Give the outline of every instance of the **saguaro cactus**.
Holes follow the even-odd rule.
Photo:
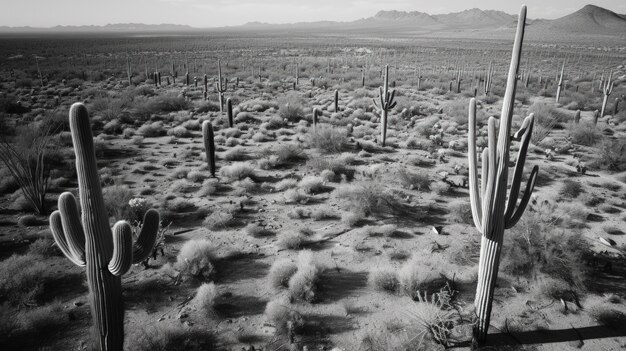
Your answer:
[[[316,127],[318,123],[318,119],[320,114],[320,110],[318,108],[314,108],[313,111],[313,126]]]
[[[564,73],[565,61],[564,61],[561,68],[560,75],[558,80],[556,98],[556,103],[558,103],[560,99],[561,92],[563,87],[563,77]]]
[[[215,145],[214,142],[214,133],[212,124],[208,121],[204,121],[202,127],[203,138],[205,149],[206,154],[206,158],[209,168],[212,177],[215,177],[216,169]]]
[[[603,96],[603,101],[601,110],[600,117],[604,117],[608,100],[609,97],[613,90],[614,84],[613,80],[612,79],[613,74],[612,71],[611,71],[607,79],[602,88]]]
[[[216,90],[218,93],[219,98],[220,112],[223,113],[224,101],[224,93],[228,90],[227,85],[227,81],[225,78],[222,82],[221,69],[221,63],[219,59],[218,61],[218,79],[216,83]],[[260,77],[260,72],[259,75]]]
[[[228,124],[231,129],[234,125],[233,117],[233,113],[232,102],[230,98],[226,99],[227,111]]]
[[[338,90],[335,90],[334,93],[334,112],[339,112],[339,94]]]
[[[111,230],[103,199],[88,112],[83,104],[77,103],[71,106],[69,114],[70,126],[75,152],[80,202],[82,211],[82,221],[79,215],[76,200],[72,193],[65,192],[58,199],[58,210],[50,215],[50,225],[55,241],[63,253],[74,263],[80,266],[86,266],[91,311],[95,326],[99,334],[99,346],[102,351],[121,351],[123,347],[124,331],[124,314],[121,287],[121,276],[129,270],[131,264],[143,261],[151,254],[159,227],[159,213],[153,209],[146,212],[142,228],[136,242],[132,242],[132,228],[126,221],[118,221]]]
[[[387,121],[388,111],[396,106],[396,102],[393,101],[395,96],[395,90],[388,92],[388,78],[389,74],[388,65],[385,66],[384,87],[379,87],[379,97],[380,101],[378,105],[376,99],[373,99],[375,106],[380,110],[381,114],[381,141],[383,147],[386,143],[387,125]]]
[[[490,90],[491,92],[491,88],[493,73],[493,66],[491,61],[488,68],[488,69],[485,75],[484,91],[486,96],[489,95]]]
[[[129,86],[132,86],[132,71],[131,67],[130,58],[131,57],[127,56],[127,74]]]
[[[482,186],[478,186],[476,143],[476,100],[471,98],[469,108],[469,125],[468,146],[470,199],[473,219],[475,226],[482,233],[477,289],[475,301],[476,321],[474,329],[474,343],[482,344],[486,340],[490,319],[493,297],[497,276],[504,231],[514,226],[519,220],[527,205],[534,187],[539,167],[534,167],[521,200],[518,205],[518,198],[527,151],[532,133],[534,118],[533,113],[525,119],[519,131],[512,138],[510,134],[516,86],[526,18],[526,6],[522,6],[519,16],[517,29],[500,120],[498,140],[496,140],[496,118],[490,117],[488,124],[488,148],[482,152]],[[507,202],[507,195],[510,139],[521,140],[518,156]]]

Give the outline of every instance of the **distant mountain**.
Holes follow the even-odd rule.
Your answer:
[[[585,34],[607,34],[626,35],[626,15],[617,14],[609,10],[593,5],[587,5],[575,12],[560,18],[538,24],[536,30],[554,31]]]
[[[517,16],[498,11],[473,8],[459,12],[433,15],[417,11],[381,11],[370,17],[348,22],[339,22],[327,21],[275,24],[252,22],[243,25],[217,28],[194,28],[186,25],[164,24],[155,25],[135,24],[112,24],[104,26],[59,26],[51,28],[13,27],[0,27],[0,32],[14,32],[39,33],[43,32],[58,33],[80,32],[93,33],[154,32],[217,31],[253,31],[280,32],[287,31],[307,35],[315,33],[327,35],[341,35],[342,33],[406,37],[420,36],[458,38],[508,38],[515,30]],[[626,15],[621,15],[595,5],[588,5],[575,12],[554,20],[539,19],[533,20],[527,19],[528,39],[545,40],[576,39],[581,37],[601,35],[611,37],[619,41],[626,37]]]
[[[170,32],[189,31],[194,30],[194,28],[186,25],[168,24],[158,24],[154,25],[150,24],[128,23],[124,23],[122,24],[109,24],[102,26],[89,25],[79,26],[57,26],[49,28],[25,27],[14,27],[0,26],[0,32],[27,33],[41,32],[60,33],[75,33],[79,32],[86,33],[112,33],[135,32]]]

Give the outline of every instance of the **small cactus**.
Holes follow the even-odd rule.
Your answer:
[[[215,143],[214,142],[214,133],[212,124],[208,121],[204,121],[202,127],[202,131],[205,149],[206,154],[206,158],[209,168],[212,177],[215,177],[216,171]]]

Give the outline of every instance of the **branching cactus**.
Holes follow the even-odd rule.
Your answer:
[[[389,92],[388,85],[389,70],[388,65],[385,66],[384,87],[379,87],[379,98],[381,102],[377,103],[376,99],[373,99],[375,106],[380,110],[381,114],[381,141],[383,147],[386,143],[387,127],[387,122],[388,112],[396,106],[396,102],[394,102],[395,90]]]
[[[559,102],[561,93],[563,86],[563,77],[564,73],[565,61],[564,61],[561,69],[560,74],[558,81],[557,87],[556,100],[557,104]]]
[[[613,77],[613,72],[611,71],[606,81],[603,85],[602,87],[603,97],[603,101],[601,110],[600,117],[604,117],[608,100],[608,99],[611,94],[613,90],[614,84],[612,77]]]
[[[215,143],[214,142],[214,132],[212,124],[208,121],[204,121],[202,126],[202,130],[204,145],[205,146],[206,158],[209,168],[212,177],[215,177],[216,171]]]
[[[216,90],[218,93],[219,98],[220,112],[223,113],[224,101],[224,94],[228,89],[227,85],[227,81],[226,79],[222,80],[221,69],[221,63],[219,59],[218,61],[218,79],[216,83]]]
[[[482,172],[481,186],[479,187],[477,172],[476,133],[476,99],[470,99],[469,112],[468,153],[469,165],[469,182],[470,198],[473,220],[476,228],[482,233],[477,289],[475,301],[476,323],[474,327],[474,341],[480,344],[484,343],[488,330],[503,238],[504,230],[513,227],[521,217],[529,201],[538,173],[538,166],[533,167],[524,193],[518,205],[518,200],[524,166],[529,143],[531,138],[534,119],[533,113],[525,119],[520,129],[514,136],[510,135],[517,79],[523,39],[526,16],[526,7],[522,6],[520,13],[500,119],[498,139],[496,139],[496,119],[492,116],[488,122],[488,146],[482,153]],[[511,139],[521,141],[507,202],[509,152]]]
[[[102,351],[119,351],[123,350],[124,332],[124,315],[121,286],[121,276],[129,270],[132,264],[141,262],[148,258],[155,244],[159,226],[159,213],[153,209],[148,210],[145,215],[143,225],[135,243],[133,243],[133,234],[130,224],[125,221],[118,221],[111,230],[103,199],[88,112],[83,104],[77,103],[71,107],[69,114],[70,125],[76,158],[76,164],[82,217],[79,213],[75,197],[69,192],[62,193],[58,201],[58,209],[50,217],[50,225],[55,241],[63,253],[75,264],[86,267],[91,311],[95,326],[99,334],[98,344]]]

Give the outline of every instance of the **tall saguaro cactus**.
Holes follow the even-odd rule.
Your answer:
[[[470,200],[474,224],[482,234],[477,288],[475,300],[476,322],[474,329],[474,341],[481,345],[486,340],[498,270],[504,230],[513,227],[519,220],[527,205],[534,187],[538,171],[537,165],[533,168],[521,200],[518,205],[519,191],[528,147],[532,133],[534,118],[533,113],[525,119],[520,129],[514,136],[510,135],[517,79],[526,19],[526,6],[522,6],[520,13],[500,119],[498,139],[496,141],[496,118],[490,117],[488,124],[488,148],[482,152],[482,186],[478,186],[476,143],[476,99],[470,99],[469,112],[469,124],[468,147]],[[521,141],[509,194],[507,202],[509,151],[511,139]]]
[[[215,153],[214,132],[212,124],[208,121],[204,121],[202,125],[202,130],[203,138],[205,149],[207,163],[212,177],[215,177],[216,171],[216,158]]]
[[[612,77],[613,77],[613,72],[611,71],[606,81],[603,85],[602,87],[603,97],[603,101],[601,110],[600,117],[604,117],[608,100],[608,99],[611,94],[613,90],[614,84]]]
[[[556,98],[556,103],[558,103],[560,99],[561,92],[563,87],[563,77],[564,73],[565,61],[564,61],[561,68],[560,75],[558,80]]]
[[[83,216],[79,216],[76,200],[72,193],[66,192],[59,197],[58,204],[59,209],[50,215],[50,225],[55,241],[63,253],[74,263],[80,266],[86,266],[91,311],[95,326],[99,334],[99,348],[104,351],[119,351],[123,350],[124,332],[124,315],[121,286],[121,276],[130,269],[131,264],[140,262],[148,258],[155,244],[159,225],[159,214],[154,208],[146,212],[142,228],[136,242],[132,243],[133,237],[131,226],[125,221],[118,221],[111,230],[103,198],[96,160],[89,116],[84,104],[76,103],[71,107],[69,114],[70,127],[75,151],[80,203]]]
[[[389,93],[388,88],[389,68],[387,64],[385,67],[384,86],[379,88],[379,98],[381,102],[377,103],[376,99],[373,99],[375,106],[380,110],[381,114],[381,140],[382,146],[385,146],[386,141],[387,129],[387,119],[389,110],[390,110],[396,106],[396,102],[394,102],[395,90],[390,91]]]

